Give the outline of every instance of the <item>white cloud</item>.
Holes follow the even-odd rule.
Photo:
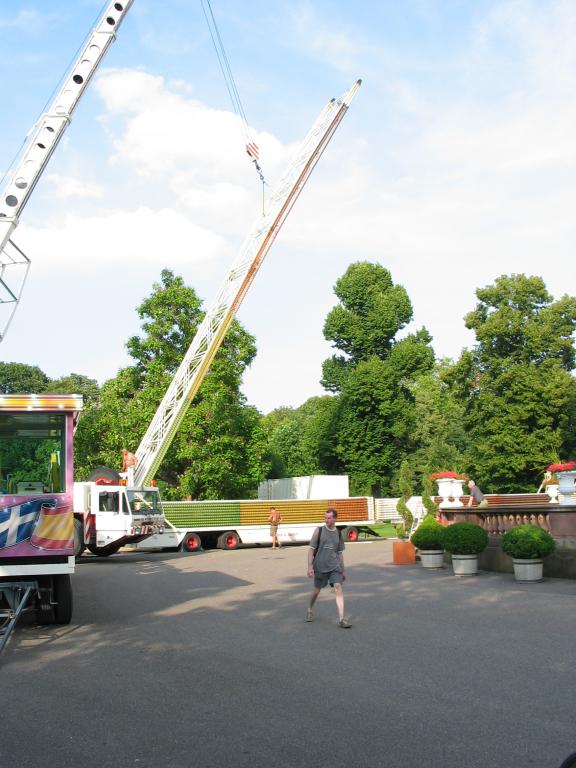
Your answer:
[[[245,151],[241,128],[237,117],[230,112],[212,109],[189,97],[187,89],[167,84],[163,78],[133,70],[108,70],[98,78],[96,88],[107,110],[103,118],[115,151],[112,159],[114,166],[139,175],[147,190],[162,190],[167,205],[186,212],[195,221],[233,238],[234,243],[247,232],[260,206],[259,180]],[[250,137],[259,146],[261,162],[268,181],[273,180],[285,167],[294,149],[283,144],[269,132],[251,130]]]
[[[103,191],[102,187],[96,184],[83,182],[76,178],[68,176],[63,176],[56,174],[47,174],[45,178],[47,182],[51,183],[55,188],[55,196],[60,199],[73,198],[99,198],[103,196]]]
[[[33,261],[35,270],[54,274],[57,270],[73,268],[73,273],[80,275],[87,272],[106,278],[110,273],[110,267],[128,271],[152,265],[157,267],[191,265],[212,262],[230,254],[223,239],[209,230],[191,222],[180,214],[170,209],[154,210],[142,207],[132,211],[118,211],[99,216],[82,217],[69,214],[58,223],[50,223],[43,227],[22,226],[19,230],[18,243]]]
[[[0,29],[12,29],[35,34],[45,29],[47,23],[51,23],[56,18],[54,14],[43,14],[34,10],[20,9],[16,15],[10,18],[6,18],[0,17]]]
[[[415,325],[431,329],[437,354],[452,356],[474,341],[461,319],[475,304],[474,290],[504,273],[522,272],[542,275],[553,294],[576,293],[576,281],[570,269],[576,237],[574,206],[576,47],[576,5],[562,0],[541,5],[525,0],[501,2],[462,35],[461,43],[429,62],[373,45],[373,30],[340,28],[308,6],[296,6],[301,49],[341,71],[368,62],[371,73],[298,203],[246,299],[239,317],[257,337],[259,355],[247,379],[247,397],[265,410],[281,403],[296,405],[318,389],[321,361],[331,353],[322,338],[322,321],[335,301],[331,288],[352,260],[378,260],[392,271],[393,280],[406,286],[415,310]],[[100,293],[112,275],[125,282],[116,299],[127,303],[123,322],[135,322],[133,309],[164,266],[177,268],[208,303],[259,210],[259,185],[246,157],[236,116],[192,98],[195,87],[138,70],[104,70],[94,85],[104,107],[102,119],[113,149],[113,167],[104,165],[97,183],[74,165],[73,180],[64,174],[54,180],[59,191],[74,190],[97,191],[121,176],[122,196],[113,197],[116,210],[102,210],[102,198],[88,217],[85,206],[40,228],[21,225],[17,240],[33,261],[32,283],[40,275],[49,296],[61,288],[62,274],[74,297],[89,273],[91,292]],[[269,133],[254,131],[268,181],[275,182],[295,149]],[[43,295],[37,286],[28,288],[40,304]],[[114,342],[120,350],[127,334],[123,332]],[[286,102],[286,109],[298,110],[298,102]],[[101,355],[111,355],[109,342]]]
[[[316,10],[310,4],[300,4],[295,7],[292,14],[293,32],[295,39],[299,45],[306,49],[309,54],[328,63],[343,72],[349,72],[356,67],[361,56],[361,49],[359,36],[352,33],[349,28],[345,30],[340,26],[331,25],[327,19],[320,19]]]
[[[132,165],[141,174],[148,176],[156,175],[173,176],[177,173],[186,173],[192,178],[222,178],[230,180],[245,179],[248,166],[241,127],[236,116],[231,112],[213,109],[169,88],[163,78],[132,70],[108,70],[97,79],[96,88],[107,109],[106,121],[112,133],[116,154],[115,161]],[[260,148],[261,154],[274,169],[285,158],[286,148],[271,134],[252,130],[251,134]],[[126,119],[119,133],[116,124],[111,128],[111,119],[123,115]]]

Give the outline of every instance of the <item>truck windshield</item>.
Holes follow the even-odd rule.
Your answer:
[[[132,513],[135,515],[142,515],[161,514],[162,511],[160,507],[159,494],[155,491],[145,491],[128,491],[128,496]]]
[[[61,493],[66,491],[65,484],[65,416],[61,414],[29,412],[30,413],[0,413],[0,493],[29,495],[43,493]]]

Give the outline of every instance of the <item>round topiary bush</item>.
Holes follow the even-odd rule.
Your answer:
[[[512,528],[505,533],[502,539],[502,550],[511,557],[518,559],[541,559],[547,556],[553,552],[556,546],[553,537],[546,531],[534,525],[527,524]]]
[[[444,549],[444,535],[445,529],[433,516],[426,516],[412,536],[411,541],[420,551],[436,551]]]
[[[484,550],[488,544],[488,533],[477,524],[466,522],[459,522],[446,527],[444,533],[444,547],[448,552],[458,555],[465,555],[478,554]]]

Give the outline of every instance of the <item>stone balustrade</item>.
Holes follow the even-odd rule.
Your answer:
[[[490,536],[499,537],[512,527],[523,524],[533,524],[551,533],[552,536],[559,539],[567,537],[576,539],[576,505],[565,506],[551,503],[545,494],[487,495],[488,507],[481,508],[475,507],[446,508],[440,510],[442,516],[448,524],[464,520],[478,524],[487,531]]]
[[[480,569],[510,572],[512,568],[511,559],[502,552],[500,542],[502,535],[511,528],[523,524],[532,524],[542,528],[550,533],[556,541],[557,550],[544,561],[544,575],[568,578],[576,578],[576,504],[566,505],[551,503],[545,494],[515,494],[494,496],[486,495],[490,506],[482,508],[474,507],[446,508],[439,511],[446,524],[464,521],[476,523],[486,530],[489,535],[489,547],[480,556],[479,561]]]

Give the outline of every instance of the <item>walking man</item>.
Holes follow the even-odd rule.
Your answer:
[[[310,596],[309,605],[306,616],[306,621],[310,622],[314,620],[313,608],[321,590],[329,584],[334,587],[339,619],[338,626],[342,628],[350,628],[351,624],[346,618],[344,612],[344,597],[342,585],[346,578],[343,553],[344,549],[344,542],[335,524],[337,516],[337,511],[330,507],[325,514],[325,526],[316,529],[310,542],[310,547],[308,551],[308,569],[307,574],[309,578],[314,578],[314,587]]]

